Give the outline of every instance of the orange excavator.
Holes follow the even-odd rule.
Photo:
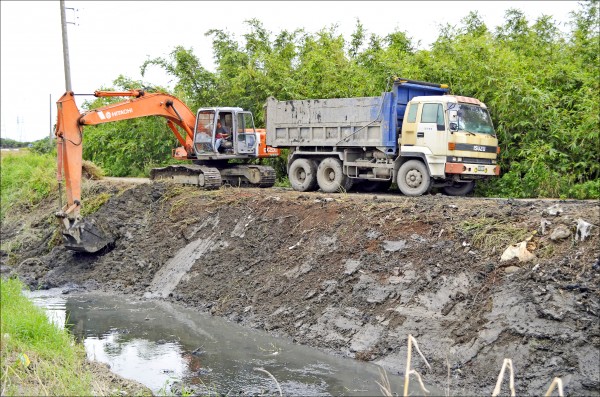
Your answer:
[[[195,185],[203,189],[218,189],[223,183],[238,186],[271,187],[275,183],[276,175],[273,168],[263,165],[249,164],[250,160],[276,157],[280,155],[280,150],[266,146],[266,130],[255,129],[252,113],[237,107],[220,107],[200,108],[195,115],[179,98],[163,93],[147,93],[141,89],[122,92],[106,91],[95,91],[94,97],[131,97],[126,100],[82,113],[77,109],[74,92],[68,91],[57,101],[58,113],[55,133],[57,138],[57,178],[59,185],[59,198],[62,194],[62,181],[64,176],[67,204],[59,203],[60,209],[56,214],[60,221],[65,248],[76,251],[94,253],[115,241],[111,234],[92,222],[84,220],[80,215],[81,195],[83,127],[148,116],[158,116],[166,118],[168,126],[181,145],[173,150],[172,157],[181,160],[191,160],[191,164],[174,165],[151,170],[151,179],[167,179],[178,183]],[[231,163],[232,158],[239,161]]]

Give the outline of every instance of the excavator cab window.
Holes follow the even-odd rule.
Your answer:
[[[234,154],[234,147],[232,139],[232,112],[222,112],[222,111],[217,114],[216,122],[218,127],[215,130],[215,146],[218,147],[218,153]]]
[[[221,113],[221,120],[223,125],[228,131],[232,131],[233,127],[233,120],[232,113],[231,113],[227,112],[229,113]]]
[[[214,112],[210,111],[203,111],[198,113],[196,126],[195,127],[194,147],[197,153],[213,152],[213,141],[212,137],[214,128],[214,120],[215,116]]]
[[[239,112],[237,115],[237,129],[235,135],[235,144],[237,148],[237,152],[241,154],[243,153],[247,154],[256,153],[257,141],[255,129],[252,114],[251,112]]]

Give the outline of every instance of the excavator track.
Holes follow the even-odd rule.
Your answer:
[[[247,164],[249,165],[236,164],[232,164],[227,167],[220,169],[221,177],[224,182],[232,186],[241,186],[266,188],[271,187],[275,184],[276,178],[276,172],[272,167],[268,166]]]
[[[165,167],[152,169],[150,173],[150,179],[155,180],[170,180],[176,183],[198,186],[199,187],[207,190],[218,189],[222,183],[221,175],[217,168],[191,164],[189,165],[173,165]]]

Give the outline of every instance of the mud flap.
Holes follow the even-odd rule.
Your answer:
[[[105,247],[114,243],[115,238],[104,233],[95,223],[80,219],[82,220],[68,221],[73,223],[67,228],[64,227],[62,232],[64,245],[67,249],[79,252],[93,253],[97,252]]]

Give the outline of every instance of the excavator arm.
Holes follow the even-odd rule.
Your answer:
[[[94,96],[99,97],[128,96],[133,98],[82,113],[77,109],[74,92],[67,92],[57,102],[58,114],[55,134],[57,138],[57,178],[59,185],[59,198],[62,193],[62,181],[64,175],[67,202],[64,206],[59,202],[60,210],[55,214],[60,220],[64,242],[67,248],[77,251],[96,252],[112,242],[111,235],[94,224],[83,220],[80,215],[81,203],[81,187],[83,126],[100,124],[148,116],[160,116],[166,118],[168,126],[188,153],[192,151],[193,133],[196,118],[194,113],[180,100],[170,95],[161,93],[147,93],[137,90],[123,92],[95,91]],[[176,127],[183,129],[183,135]]]

